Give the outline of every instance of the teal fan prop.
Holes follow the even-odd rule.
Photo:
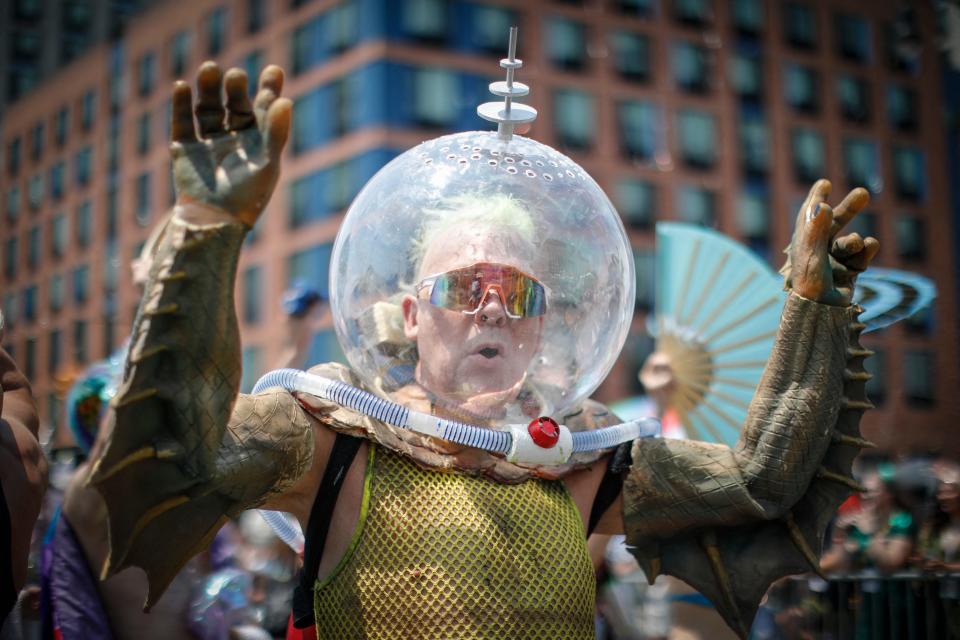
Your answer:
[[[676,412],[690,438],[734,445],[771,350],[785,297],[781,277],[749,249],[721,233],[699,226],[677,223],[657,223],[657,235],[655,315],[647,326],[656,339],[656,349],[670,355],[677,384],[669,403]],[[937,293],[931,280],[908,272],[873,267],[858,278],[856,300],[865,309],[860,318],[867,326],[866,331],[875,330],[912,315],[931,304]]]

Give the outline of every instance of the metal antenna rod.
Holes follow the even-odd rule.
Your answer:
[[[522,61],[516,58],[516,50],[518,38],[518,27],[510,27],[509,37],[508,56],[500,61],[500,66],[506,70],[506,80],[489,84],[490,92],[505,99],[502,103],[490,102],[480,105],[477,109],[478,115],[487,120],[498,124],[498,136],[502,139],[508,141],[512,138],[514,127],[519,124],[532,122],[538,114],[535,109],[526,105],[514,102],[515,98],[528,95],[530,87],[515,81],[515,71],[522,67]]]

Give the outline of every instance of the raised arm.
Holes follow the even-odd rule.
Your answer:
[[[194,109],[190,87],[184,82],[175,83],[172,104],[171,150],[177,193],[175,208],[157,248],[134,327],[122,384],[107,416],[105,447],[96,453],[90,482],[103,496],[108,509],[110,553],[103,570],[104,577],[134,564],[146,570],[150,585],[147,606],[155,602],[185,561],[204,548],[227,519],[291,485],[312,460],[312,425],[289,394],[282,392],[237,397],[241,371],[239,338],[233,296],[238,257],[244,237],[268,202],[278,177],[280,157],[290,126],[290,101],[279,97],[284,74],[277,66],[264,69],[253,106],[247,96],[247,78],[241,70],[231,69],[224,78],[216,64],[208,61],[197,73],[198,100]]]
[[[849,476],[852,459],[865,442],[859,438],[858,423],[863,410],[871,406],[865,399],[863,360],[869,353],[857,343],[862,325],[856,321],[857,310],[850,306],[855,275],[865,269],[879,247],[877,240],[852,234],[837,238],[841,229],[869,201],[865,189],[853,190],[835,210],[825,203],[831,184],[823,179],[813,187],[800,212],[786,270],[788,295],[774,348],[751,406],[740,440],[734,449],[700,442],[656,439],[638,441],[633,448],[633,466],[624,483],[623,514],[628,540],[650,577],[661,571],[680,577],[712,599],[733,629],[745,636],[759,601],[771,581],[783,575],[818,568],[816,564],[825,525],[855,484]]]

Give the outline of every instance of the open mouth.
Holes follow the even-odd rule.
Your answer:
[[[496,358],[500,354],[500,350],[495,347],[485,347],[476,353],[478,353],[488,360],[492,358]]]

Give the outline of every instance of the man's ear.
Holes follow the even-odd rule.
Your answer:
[[[404,321],[404,334],[408,340],[416,341],[418,333],[418,300],[413,296],[408,294],[404,296],[401,304]]]

